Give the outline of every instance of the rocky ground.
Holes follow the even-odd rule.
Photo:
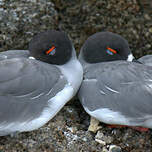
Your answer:
[[[28,43],[34,34],[49,29],[57,29],[66,31],[71,38],[78,53],[80,48],[89,35],[99,31],[111,31],[122,35],[128,40],[133,53],[137,58],[143,55],[152,53],[152,7],[147,4],[151,1],[141,0],[90,0],[45,0],[16,0],[12,1],[8,0],[0,0],[0,51],[4,51],[10,49],[28,49]],[[32,132],[19,134],[16,138],[8,136],[4,137],[0,137],[0,152],[38,152],[42,151],[49,152],[120,152],[152,152],[152,131],[141,133],[129,128],[115,129],[107,128],[105,124],[101,124],[101,129],[95,134],[87,131],[89,123],[89,116],[84,111],[76,97],[60,111],[55,118],[43,127],[38,130]]]

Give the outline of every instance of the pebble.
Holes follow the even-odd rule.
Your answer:
[[[152,18],[148,15],[150,14],[145,14],[144,17],[146,20],[151,20]]]
[[[103,147],[102,150],[102,152],[108,152],[107,148]]]
[[[112,143],[113,139],[111,136],[107,136],[102,133],[102,131],[98,131],[96,136],[95,137],[95,141],[99,143],[104,146],[105,145]]]
[[[149,32],[152,33],[152,26],[150,29],[149,27]]]
[[[151,47],[151,45],[150,44],[146,44],[146,47],[145,45],[146,49],[150,49]]]
[[[109,150],[109,152],[122,152],[121,148],[118,146],[114,145],[110,145]]]

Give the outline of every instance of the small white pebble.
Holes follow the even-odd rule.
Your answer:
[[[29,59],[36,59],[34,57],[30,56]]]
[[[110,145],[109,150],[109,152],[121,152],[121,148],[118,146],[114,145]]]
[[[87,142],[87,138],[85,136],[82,140],[86,142]]]
[[[102,152],[108,152],[108,151],[104,146],[102,149]]]
[[[94,140],[104,146],[106,145],[106,142],[102,140],[98,139],[96,139]]]

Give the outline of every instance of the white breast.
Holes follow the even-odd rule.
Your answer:
[[[63,75],[67,78],[68,81],[72,86],[74,90],[74,93],[75,95],[80,86],[83,78],[83,69],[79,61],[75,58],[76,59],[71,59],[70,61],[63,65],[59,66],[57,66],[61,71]]]

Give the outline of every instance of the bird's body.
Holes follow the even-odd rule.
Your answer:
[[[145,56],[144,56],[138,59],[138,61],[139,61],[144,64],[150,66],[152,66],[152,55],[147,55]]]
[[[88,62],[86,54],[88,54],[83,50],[85,47],[85,51],[90,50],[89,55],[91,51],[93,54],[93,49],[99,49],[95,51],[101,54],[98,56],[102,56],[102,52],[102,51],[106,51],[106,45],[113,49],[118,51],[119,58],[123,55],[123,49],[127,48],[123,46],[123,42],[119,43],[122,39],[120,38],[116,39],[118,41],[110,41],[110,37],[114,39],[118,37],[118,36],[112,33],[107,32],[100,33],[100,34],[91,36],[94,38],[88,39],[86,43],[82,47],[79,59],[83,66],[84,74],[84,78],[79,91],[78,95],[81,102],[84,108],[88,114],[102,122],[109,124],[114,124],[132,126],[141,126],[145,127],[152,128],[152,67],[142,64],[134,62],[130,62],[126,61],[131,53],[129,50],[122,58],[122,60],[117,58],[117,54],[112,54],[112,59],[110,62],[111,55],[103,53],[105,56],[105,58],[102,57],[101,62]],[[92,39],[96,40],[98,38],[101,46],[99,46],[99,43],[93,42],[92,43]],[[91,61],[91,54],[90,56],[90,61]],[[105,43],[109,43],[107,44],[104,46]],[[120,56],[119,52],[122,53]],[[104,42],[106,40],[109,42]],[[100,38],[104,37],[105,39]]]
[[[30,56],[30,52],[27,50],[7,50],[9,51],[0,52],[0,61],[13,58],[28,58]]]
[[[39,128],[42,126],[55,116],[60,110],[76,93],[80,85],[82,78],[82,68],[79,62],[76,57],[74,48],[72,46],[70,50],[72,53],[70,58],[63,64],[52,64],[31,58],[27,51],[21,51],[20,55],[16,56],[16,51],[11,50],[8,54],[4,52],[0,56],[3,55],[7,56],[6,59],[0,60],[0,136],[11,134],[17,132],[31,131]],[[68,73],[77,73],[72,76]],[[10,55],[11,53],[11,57],[7,57]],[[62,35],[64,39],[64,35],[60,34]],[[58,48],[55,50],[58,51]]]

